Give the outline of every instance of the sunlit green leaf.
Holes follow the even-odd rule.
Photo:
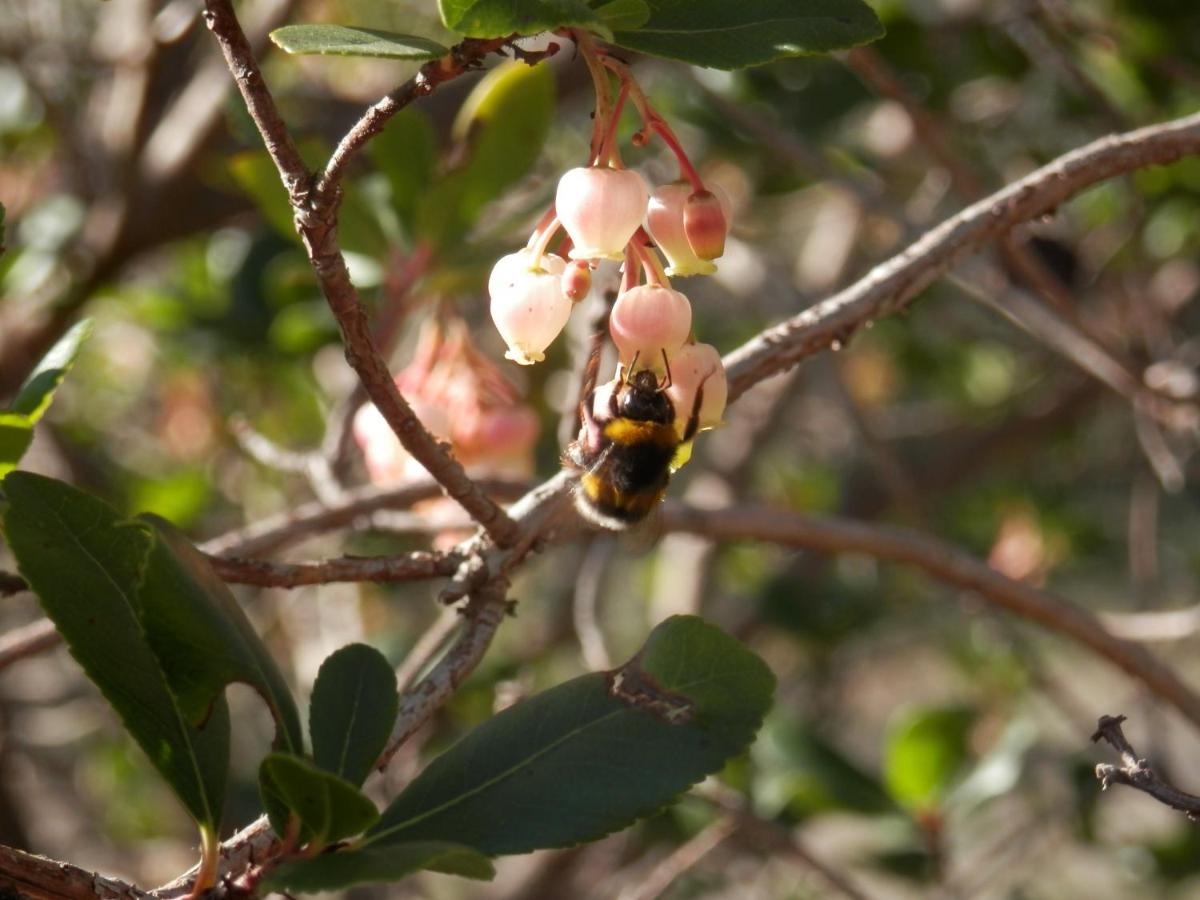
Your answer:
[[[427,60],[440,58],[450,51],[443,45],[423,37],[379,30],[333,24],[298,24],[281,27],[271,32],[270,38],[280,48],[292,54],[315,54],[372,57],[407,60]]]
[[[886,742],[884,766],[885,782],[891,795],[902,805],[916,811],[936,809],[963,770],[969,758],[968,735],[975,716],[972,710],[959,707],[942,708],[919,708],[901,713],[890,726]]]
[[[599,16],[582,0],[438,0],[442,19],[447,28],[470,37],[484,38],[505,36],[511,34],[531,34],[567,26],[603,27]]]

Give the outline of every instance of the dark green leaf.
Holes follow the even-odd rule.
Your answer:
[[[807,725],[774,715],[769,718],[753,750],[754,759],[759,763],[755,789],[757,804],[772,816],[786,809],[797,815],[832,809],[848,810],[870,815],[896,811],[896,805],[881,783],[853,762],[835,745]]]
[[[419,110],[407,108],[390,119],[382,132],[368,144],[367,151],[373,163],[386,177],[391,189],[391,202],[406,229],[412,231],[415,211],[420,197],[430,188],[438,152],[436,136],[427,116]]]
[[[355,785],[361,785],[387,742],[398,708],[397,682],[393,669],[378,651],[364,644],[352,644],[337,651],[324,661],[317,676],[311,699],[309,724],[314,760],[318,766],[343,778]]]
[[[213,698],[230,682],[247,683],[262,696],[277,723],[276,746],[297,753],[304,751],[298,711],[283,676],[226,584],[218,577],[202,554],[171,524],[155,516],[146,515],[140,518],[154,528],[157,537],[150,554],[139,596],[143,605],[142,618],[152,646],[185,715],[192,722],[202,721]]]
[[[645,0],[611,0],[595,7],[595,11],[605,25],[613,31],[638,29],[648,21],[651,14],[650,8]]]
[[[4,478],[6,534],[21,571],[80,665],[116,710],[122,722],[197,821],[213,829],[219,824],[229,757],[229,718],[223,696],[210,697],[207,720],[190,722],[177,701],[162,664],[154,652],[142,619],[143,601],[137,590],[156,544],[154,533],[145,523],[125,521],[108,505],[61,482],[17,471]]]
[[[883,28],[873,11],[861,0],[717,0],[645,0],[651,11],[649,19],[636,30],[617,30],[613,42],[628,49],[706,67],[730,69],[759,65],[784,57],[827,52],[867,43],[884,35]]]
[[[968,735],[975,716],[971,710],[958,707],[943,708],[919,708],[901,714],[890,726],[885,749],[884,772],[887,789],[900,804],[915,811],[936,809],[969,759]]]
[[[528,67],[522,63],[510,62],[493,69],[473,90],[461,108],[453,129],[455,139],[466,144],[465,162],[462,167],[450,173],[423,196],[418,218],[420,235],[438,244],[460,240],[462,234],[477,218],[487,203],[498,197],[530,171],[540,154],[554,116],[555,95],[553,74],[547,66]]]
[[[273,870],[263,882],[265,889],[275,891],[315,892],[338,890],[365,883],[394,881],[424,869],[480,880],[491,880],[494,876],[494,868],[487,857],[468,847],[446,842],[415,842],[384,847],[375,847],[323,854],[312,859],[286,862]]]
[[[457,840],[489,855],[528,852],[539,848],[568,846],[615,831],[671,802],[679,793],[718,769],[749,745],[770,702],[774,679],[763,662],[734,639],[696,617],[672,617],[654,630],[639,655],[616,671],[583,676],[508,708],[472,732],[425,769],[386,810],[382,819],[364,838],[364,846],[386,846],[418,840]]]
[[[428,60],[440,58],[449,52],[448,48],[434,41],[422,37],[386,31],[332,24],[298,24],[281,27],[271,32],[270,38],[280,48],[292,54],[318,54],[369,57],[409,60]]]
[[[581,0],[438,0],[442,19],[447,28],[470,37],[499,37],[511,34],[532,34],[568,26],[603,27],[600,18]]]
[[[318,768],[301,757],[283,753],[272,753],[263,759],[259,773],[260,788],[265,798],[271,796],[297,815],[309,840],[321,846],[359,834],[378,821],[379,813],[374,804],[353,785],[336,775]]]

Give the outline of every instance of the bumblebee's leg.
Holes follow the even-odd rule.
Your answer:
[[[703,400],[703,392],[704,384],[713,373],[710,371],[701,381],[697,388],[692,410],[686,425],[682,441],[686,443],[694,438],[699,429],[700,413]]]

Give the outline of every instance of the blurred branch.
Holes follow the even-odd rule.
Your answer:
[[[831,554],[854,552],[918,568],[941,581],[972,592],[987,602],[1072,639],[1118,667],[1175,708],[1196,727],[1200,729],[1200,696],[1180,680],[1173,671],[1140,646],[1120,639],[1108,632],[1093,614],[1047,592],[1009,578],[957,548],[912,531],[830,517],[815,517],[763,506],[732,506],[715,510],[699,510],[668,503],[663,518],[665,529],[701,534],[720,540],[759,540]]]
[[[618,900],[655,900],[668,890],[673,882],[690,869],[697,865],[704,857],[738,830],[739,825],[731,816],[717,820],[706,826],[689,839],[678,846],[658,863],[650,872],[638,877],[637,882],[619,893]]]
[[[737,827],[737,836],[745,840],[756,852],[763,853],[772,852],[793,860],[802,866],[817,873],[839,894],[851,900],[868,900],[867,896],[844,876],[811,853],[797,837],[784,827],[756,815],[747,809],[744,797],[714,780],[710,779],[697,790],[698,794],[726,813]]]
[[[219,43],[244,101],[287,190],[294,211],[296,226],[324,294],[341,330],[347,359],[374,403],[406,449],[501,547],[514,543],[519,532],[516,523],[472,481],[448,449],[425,428],[397,388],[391,374],[374,341],[368,316],[350,277],[337,238],[338,181],[342,167],[357,148],[381,128],[389,113],[376,122],[369,111],[343,140],[321,179],[314,183],[262,77],[256,58],[234,13],[230,0],[205,0],[205,21]],[[394,96],[409,102],[437,84],[461,74],[494,48],[490,42],[464,42],[451,55],[423,67],[411,84],[429,83],[429,89],[399,88]],[[390,110],[402,108],[397,99]],[[463,57],[469,48],[477,55]]]
[[[837,343],[844,345],[860,328],[880,317],[898,312],[963,257],[1024,222],[1051,213],[1057,206],[1094,184],[1145,167],[1170,163],[1200,151],[1200,113],[1130,132],[1105,137],[1066,154],[969,207],[929,231],[903,251],[879,265],[853,285],[785,321],[767,329],[725,356],[731,401],[746,391],[751,385]]]
[[[40,653],[55,646],[60,642],[60,638],[52,622],[44,618],[0,635],[0,671],[21,660]]]
[[[290,512],[268,518],[226,533],[201,544],[201,549],[212,555],[260,556],[277,551],[307,537],[349,526],[381,510],[407,509],[424,500],[440,497],[442,493],[437,481],[427,480],[384,489],[374,485],[347,492],[339,504],[312,503],[305,504]],[[480,479],[476,483],[480,488],[503,499],[515,499],[530,489],[529,483],[506,480]]]
[[[1120,754],[1122,765],[1098,764],[1094,770],[1104,790],[1114,784],[1123,784],[1145,793],[1171,808],[1184,812],[1192,821],[1200,821],[1200,797],[1181,791],[1160,778],[1144,759],[1140,758],[1125,736],[1121,725],[1126,719],[1125,715],[1100,717],[1097,730],[1091,737],[1092,742],[1106,741]]]

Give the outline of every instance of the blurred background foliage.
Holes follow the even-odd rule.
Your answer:
[[[852,554],[833,559],[767,546],[652,534],[557,548],[524,570],[512,591],[520,608],[480,667],[379,789],[385,792],[495,708],[603,661],[623,658],[665,614],[700,610],[763,653],[781,680],[775,709],[752,754],[726,771],[724,783],[870,897],[1200,897],[1200,831],[1131,790],[1099,796],[1091,766],[1106,755],[1086,741],[1100,713],[1130,713],[1135,744],[1184,787],[1200,785],[1198,736],[1104,664],[1076,648],[913,572]],[[83,311],[96,328],[25,464],[85,486],[131,511],[155,510],[202,540],[366,481],[361,459],[350,444],[324,483],[286,461],[331,441],[357,401],[335,330],[291,227],[285,195],[190,0],[0,0],[0,198],[7,208],[7,252],[0,260],[0,400],[12,392],[34,358]],[[735,74],[638,61],[637,74],[708,176],[732,194],[736,227],[718,276],[681,282],[694,302],[697,335],[724,351],[858,276],[972,199],[1097,136],[1195,111],[1200,102],[1200,7],[1190,0],[874,0],[889,34],[864,55],[790,60]],[[736,498],[919,528],[1094,610],[1120,615],[1194,605],[1199,574],[1195,440],[1151,420],[1018,320],[1029,302],[1047,306],[989,252],[841,350],[758,387],[729,411],[730,427],[703,438],[671,494],[702,505]],[[546,65],[458,80],[393,119],[348,180],[339,229],[353,273],[401,369],[424,319],[451,308],[469,321],[479,348],[500,363],[503,347],[487,319],[484,283],[493,260],[521,244],[563,170],[584,162],[592,101],[584,67],[565,52]],[[191,865],[190,826],[63,650],[0,672],[0,841],[154,884]],[[1125,365],[1137,382],[1186,406],[1200,396],[1200,158],[1099,185],[1019,235],[1060,300],[1059,315]],[[482,887],[431,874],[377,895],[433,897],[632,897],[681,845],[712,828],[720,812],[693,798],[595,846],[502,860],[498,882]],[[367,638],[398,664],[439,614],[431,586],[339,586],[239,593],[286,670],[306,689],[325,655],[348,641]],[[360,111],[416,69],[379,61],[289,57],[269,50],[264,72],[307,158],[318,163]],[[670,897],[832,897],[832,888],[806,864],[736,828],[666,890]],[[443,38],[432,3],[413,0],[259,0],[242,4],[248,23],[339,22]],[[560,414],[571,392],[569,340],[556,343],[546,365],[508,373],[542,419],[537,476],[557,470]],[[316,537],[286,551],[296,558],[426,548],[429,528],[382,514],[346,533]],[[235,783],[230,827],[256,815],[253,767],[269,741],[269,722],[235,689]],[[1200,677],[1195,624],[1160,637],[1153,649],[1195,684]],[[625,156],[659,183],[675,171],[658,143]],[[25,593],[0,603],[0,627],[16,627],[37,615]],[[579,314],[570,328],[578,344],[589,326]]]

